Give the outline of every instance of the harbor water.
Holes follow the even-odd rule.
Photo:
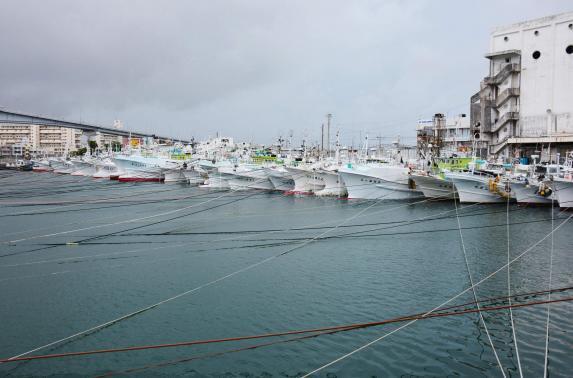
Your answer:
[[[287,195],[260,191],[220,191],[179,184],[129,183],[44,173],[3,171],[0,176],[0,358],[9,358],[49,345],[26,355],[39,355],[244,336],[375,321],[422,313],[435,308],[470,287],[464,252],[474,283],[498,272],[476,287],[477,298],[500,297],[508,294],[507,260],[517,258],[510,266],[511,293],[542,291],[549,287],[550,260],[553,249],[552,288],[571,287],[573,219],[558,208],[494,204],[457,205],[459,218],[453,201],[371,201]],[[162,376],[185,375],[193,377],[297,377],[310,372],[406,324],[394,323],[286,342],[290,337],[69,357],[0,364],[1,376]],[[502,376],[478,313],[419,320],[315,374],[323,377],[449,376]],[[543,376],[548,305],[513,309],[516,340],[523,372],[527,376]],[[572,302],[551,303],[549,330],[549,371],[551,377],[571,376],[573,335]],[[519,376],[516,348],[508,309],[482,313],[506,376]],[[469,290],[447,306],[474,301]],[[514,302],[548,299],[546,294],[529,298],[516,298]],[[570,297],[571,292],[553,293],[552,299]]]

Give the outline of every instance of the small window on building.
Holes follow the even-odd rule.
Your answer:
[[[504,38],[505,43],[506,42],[510,39],[506,36]]]
[[[565,51],[566,51],[567,54],[573,54],[573,45],[568,45],[570,46],[567,46]]]
[[[537,31],[534,31],[534,35],[537,36],[539,35],[539,31],[535,30]]]
[[[541,55],[540,51],[534,51],[532,55],[533,58],[537,60]]]
[[[573,30],[573,23],[568,25],[569,29]]]
[[[505,62],[508,63],[510,63],[510,58],[505,58]]]

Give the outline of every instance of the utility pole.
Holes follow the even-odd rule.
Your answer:
[[[321,126],[321,153],[323,153],[324,149],[324,122]]]
[[[330,142],[330,129],[332,114],[328,113],[330,114],[327,114],[327,147],[328,145],[327,155],[329,158],[330,154],[331,147]]]

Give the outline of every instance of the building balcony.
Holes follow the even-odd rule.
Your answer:
[[[486,77],[483,82],[488,85],[497,85],[503,82],[507,77],[515,72],[520,72],[520,64],[514,63],[508,64],[495,75],[494,76]]]
[[[520,89],[518,88],[507,88],[499,94],[496,100],[496,107],[498,107],[502,105],[509,99],[513,97],[516,97],[520,95]]]

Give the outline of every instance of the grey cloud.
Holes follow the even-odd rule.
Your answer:
[[[325,112],[335,113],[335,125],[349,141],[359,132],[413,136],[415,119],[441,111],[464,112],[469,97],[477,88],[487,66],[483,54],[487,48],[489,31],[495,26],[567,10],[570,2],[498,1],[463,2],[455,1],[204,1],[24,1],[0,2],[0,107],[111,124],[113,119],[120,117],[129,128],[183,136],[204,137],[217,131],[237,137],[267,142],[291,129],[300,137],[316,139]]]

